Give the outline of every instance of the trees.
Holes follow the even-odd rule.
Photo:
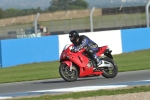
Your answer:
[[[11,8],[4,11],[5,12],[5,16],[4,17],[10,16],[9,17],[17,16],[19,11],[20,10],[13,8]]]
[[[43,10],[39,7],[36,8],[24,9],[11,8],[4,10],[1,8],[0,9],[0,19],[5,18],[13,17],[22,16],[28,15],[35,14],[39,12],[39,13],[43,13],[51,11],[53,12],[54,11],[68,10],[87,9],[88,7],[88,3],[84,0],[53,0],[49,3],[51,4],[47,9]]]
[[[2,8],[0,8],[0,19],[4,17],[3,16],[4,12]]]
[[[41,13],[46,12],[40,9],[42,8],[38,7],[37,8],[33,9],[35,8],[26,9],[22,9],[20,10],[15,8],[11,8],[4,10],[1,8],[0,9],[0,19],[3,18],[13,17],[22,16],[34,14],[37,14],[38,12]]]
[[[88,3],[86,1],[82,0],[53,0],[49,3],[51,4],[49,8],[50,11],[54,11],[67,10],[80,9],[87,9],[88,7]]]

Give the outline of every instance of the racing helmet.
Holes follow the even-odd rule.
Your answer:
[[[78,31],[74,30],[72,31],[70,31],[69,34],[69,38],[72,43],[75,43],[79,37],[79,35]]]

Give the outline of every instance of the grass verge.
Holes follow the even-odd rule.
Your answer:
[[[57,100],[62,99],[60,100],[64,99],[64,100],[68,98],[70,98],[77,99],[83,97],[81,98],[86,97],[91,97],[100,96],[111,95],[124,94],[131,93],[146,92],[150,92],[150,85],[148,86],[138,86],[130,88],[115,89],[111,90],[101,90],[93,91],[79,92],[66,94],[60,95],[46,95],[39,97],[26,98],[18,99],[16,100]]]

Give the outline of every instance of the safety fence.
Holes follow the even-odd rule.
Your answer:
[[[145,5],[141,6],[118,7],[114,8],[96,8],[93,14],[93,25],[94,31],[115,30],[125,29],[134,28],[139,28],[146,27],[146,12],[145,10],[146,2]],[[41,33],[41,36],[44,36],[48,34],[46,33],[53,35],[64,34],[71,30],[77,30],[80,32],[89,32],[90,30],[90,11],[92,10],[74,10],[70,11],[64,11],[52,13],[46,13],[40,14],[38,21],[38,23],[41,27],[45,27],[47,28],[47,32],[45,33]],[[18,38],[17,35],[22,35],[21,30],[25,31],[28,28],[33,28],[33,23],[35,16],[36,15],[29,15],[31,16],[14,17],[16,18],[1,19],[0,22],[0,39],[13,38]],[[15,32],[15,34],[12,33]]]

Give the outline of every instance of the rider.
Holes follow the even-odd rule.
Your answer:
[[[96,54],[96,53],[98,50],[98,45],[86,36],[84,35],[79,36],[79,35],[78,31],[74,30],[72,31],[70,31],[69,34],[70,41],[74,44],[73,50],[76,52],[83,48],[86,48],[85,52],[96,61],[98,67],[101,67],[102,63],[102,61],[100,59]]]

